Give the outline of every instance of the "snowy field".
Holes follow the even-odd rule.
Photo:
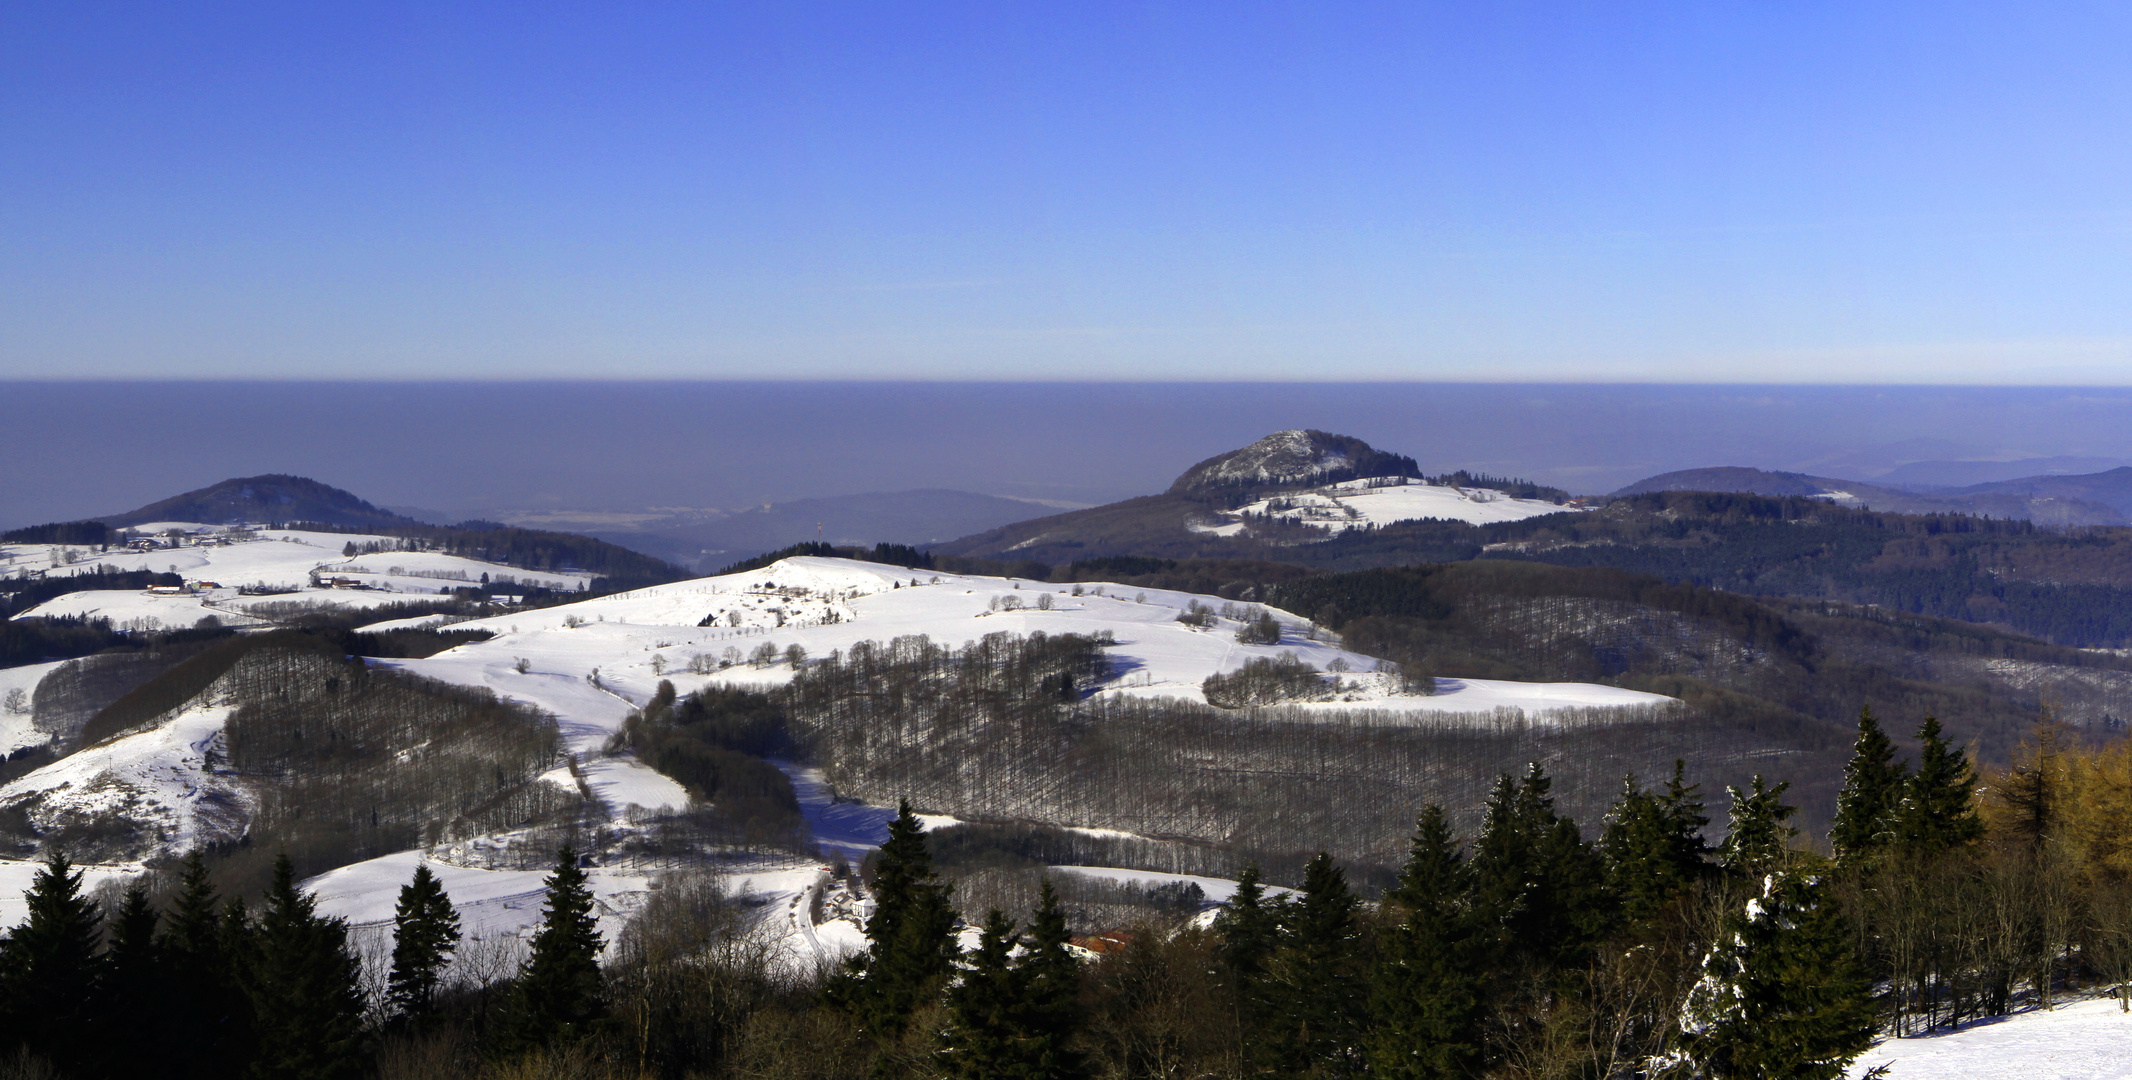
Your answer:
[[[1355,480],[1256,502],[1229,513],[1269,516],[1319,526],[1336,533],[1358,526],[1380,526],[1402,521],[1430,518],[1480,524],[1513,521],[1540,515],[1578,511],[1545,500],[1517,499],[1494,489],[1441,486],[1415,481],[1401,485],[1372,487],[1369,480]]]
[[[1103,880],[1143,888],[1177,884],[1197,884],[1208,901],[1225,904],[1233,897],[1239,885],[1235,880],[1183,874],[1102,867],[1055,865],[1047,868],[1053,873]],[[1265,886],[1265,894],[1270,897],[1298,894],[1296,890],[1279,886]]]
[[[494,631],[497,637],[402,666],[443,680],[485,686],[569,716],[563,707],[546,703],[556,675],[587,682],[597,671],[599,686],[630,706],[646,700],[663,677],[685,692],[713,683],[772,687],[791,679],[789,664],[716,666],[721,657],[745,658],[767,644],[780,653],[794,644],[816,657],[857,644],[922,633],[941,646],[956,647],[991,633],[1112,634],[1117,642],[1104,650],[1113,678],[1101,693],[1205,701],[1200,685],[1209,675],[1236,670],[1251,659],[1292,655],[1320,671],[1347,670],[1338,700],[1314,707],[1437,713],[1517,709],[1536,715],[1560,709],[1664,704],[1672,699],[1606,686],[1442,679],[1436,696],[1403,695],[1372,673],[1376,660],[1346,651],[1298,616],[1272,609],[1284,632],[1278,645],[1245,645],[1234,640],[1240,621],[1217,617],[1205,628],[1176,621],[1192,605],[1244,613],[1216,597],[1097,583],[1076,597],[1068,586],[998,578],[943,575],[839,559],[794,558],[757,571],[669,584],[574,604],[455,624]],[[690,674],[697,657],[709,658],[713,671]],[[519,658],[528,661],[530,675],[513,670]]]
[[[2003,1077],[2024,1080],[2118,1080],[2132,1075],[2132,1020],[2114,999],[2093,999],[2062,1006],[2052,1011],[2032,1011],[1938,1035],[1885,1040],[1858,1058],[1847,1075],[1862,1079],[1873,1067],[1887,1065],[1889,1080],[1984,1080]]]
[[[215,536],[186,540],[186,546],[143,552],[123,550],[98,554],[93,547],[38,545],[0,545],[0,577],[40,572],[49,577],[93,576],[101,570],[176,573],[194,588],[189,594],[172,596],[129,590],[91,590],[63,595],[15,616],[108,618],[119,628],[149,631],[190,627],[209,615],[232,627],[259,623],[252,611],[302,603],[325,608],[362,609],[432,596],[483,582],[573,590],[585,587],[589,577],[527,570],[434,552],[383,551],[349,557],[342,554],[348,544],[399,543],[391,537],[292,530],[241,533],[188,523],[161,523],[143,532],[161,532],[171,528]],[[311,588],[314,575],[358,582],[363,588]],[[241,587],[295,590],[266,595],[242,595]]]

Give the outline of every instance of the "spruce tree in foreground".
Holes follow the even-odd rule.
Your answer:
[[[1896,838],[1905,850],[1928,856],[1969,843],[1983,836],[1984,826],[1978,814],[1975,797],[1975,774],[1966,752],[1948,743],[1936,718],[1927,717],[1917,733],[1921,744],[1916,772],[1909,778],[1895,813],[1894,828]]]
[[[1674,773],[1664,794],[1641,788],[1632,776],[1625,779],[1623,793],[1610,810],[1598,849],[1605,864],[1608,889],[1620,906],[1622,917],[1632,924],[1648,922],[1685,889],[1707,874],[1709,849],[1700,832],[1707,823],[1697,785],[1685,783],[1684,762],[1677,760]]]
[[[1904,764],[1895,760],[1895,747],[1868,706],[1861,710],[1853,754],[1846,768],[1829,839],[1837,858],[1848,861],[1866,858],[1887,844],[1902,795],[1907,771]]]
[[[1852,1060],[1870,1045],[1874,1029],[1869,987],[1851,947],[1849,929],[1816,878],[1793,872],[1775,871],[1766,876],[1757,896],[1732,916],[1705,959],[1702,978],[1692,990],[1682,1012],[1680,1052],[1653,1065],[1653,1075],[1707,1077],[1711,1080],[1838,1080]]]
[[[557,868],[546,880],[547,897],[540,926],[513,989],[512,1013],[514,1032],[521,1046],[542,1047],[575,1041],[588,1033],[605,1014],[606,1000],[599,958],[604,944],[593,911],[593,899],[573,848],[566,846],[559,851]]]
[[[1016,943],[1015,922],[997,909],[990,910],[982,928],[977,948],[969,956],[959,981],[948,994],[949,1024],[939,1056],[948,1076],[963,1080],[990,1080],[995,1077],[1020,1076],[1014,1015],[1020,994],[1011,956]]]
[[[1066,1080],[1086,1074],[1085,1063],[1070,1043],[1081,1025],[1080,988],[1080,962],[1069,950],[1070,932],[1057,894],[1048,879],[1041,882],[1039,902],[1023,942],[1024,952],[1017,965],[1019,998],[1015,1025],[1022,1044],[1023,1071],[1019,1074],[1037,1080]]]
[[[166,970],[163,945],[155,938],[159,916],[149,900],[147,881],[137,878],[125,891],[119,910],[115,913],[105,963],[101,1011],[125,1036],[103,1041],[105,1067],[112,1075],[141,1076],[153,1074],[170,1048],[167,1041],[170,1031],[166,1007],[169,997],[180,988]]]
[[[1238,875],[1238,886],[1227,906],[1217,916],[1213,928],[1221,943],[1218,952],[1220,966],[1217,976],[1227,990],[1236,1012],[1235,1022],[1243,1040],[1243,1050],[1246,1062],[1257,1061],[1267,1033],[1266,1022],[1274,1008],[1267,968],[1281,940],[1281,924],[1285,901],[1266,901],[1259,868],[1248,862]]]
[[[395,1016],[418,1019],[432,1012],[436,990],[460,938],[460,919],[442,885],[426,864],[419,864],[410,883],[402,888],[395,912],[395,939],[387,998]]]
[[[1429,804],[1419,818],[1408,861],[1396,887],[1385,895],[1386,906],[1402,918],[1384,936],[1374,972],[1370,1001],[1371,1026],[1367,1046],[1370,1075],[1412,1080],[1445,1080],[1472,1075],[1480,1053],[1478,974],[1475,969],[1470,918],[1465,903],[1470,876],[1440,807]]]
[[[1575,822],[1555,810],[1550,780],[1535,762],[1521,783],[1500,776],[1485,810],[1481,832],[1474,842],[1470,864],[1475,912],[1499,953],[1545,967],[1574,967],[1582,964],[1608,927],[1612,913],[1605,886],[1603,861],[1583,840]]]
[[[257,953],[250,966],[249,984],[257,1026],[257,1048],[250,1075],[257,1080],[352,1080],[365,1074],[362,1017],[365,1002],[360,983],[360,962],[349,947],[345,921],[316,914],[315,897],[296,888],[292,863],[285,853],[277,857],[273,878],[256,931]]]
[[[904,800],[880,850],[872,885],[875,905],[864,926],[869,948],[852,958],[827,990],[831,1001],[848,1010],[867,1034],[880,1041],[900,1036],[914,1010],[938,1000],[959,955],[954,936],[956,915],[949,901],[952,886],[936,877],[924,837],[924,826]]]
[[[82,873],[71,865],[63,853],[51,853],[26,894],[28,917],[0,946],[0,979],[5,991],[5,1047],[23,1046],[54,1063],[64,1072],[80,1071],[100,1057],[98,1041],[108,1035],[95,1030],[104,963],[97,951],[101,934],[98,905],[81,894]]]
[[[200,1080],[240,1076],[251,1056],[253,1019],[250,999],[243,990],[240,959],[250,950],[231,946],[242,943],[249,931],[240,915],[233,927],[225,927],[223,907],[200,851],[189,853],[181,871],[178,894],[173,902],[159,941],[168,969],[181,980],[185,992],[172,995],[166,1004],[173,1043],[163,1065],[171,1075]]]
[[[1720,861],[1727,870],[1743,876],[1760,875],[1781,868],[1790,856],[1790,841],[1798,832],[1788,822],[1797,807],[1782,803],[1781,797],[1789,787],[1788,780],[1769,787],[1758,772],[1752,778],[1747,792],[1728,786],[1727,791],[1732,801],[1728,831],[1720,850]]]
[[[1367,985],[1358,912],[1359,902],[1328,854],[1321,852],[1306,865],[1301,897],[1286,907],[1281,944],[1269,967],[1274,986],[1275,1013],[1269,1018],[1268,1055],[1259,1062],[1283,1076],[1345,1076],[1360,1070],[1360,1038],[1367,1011]]]

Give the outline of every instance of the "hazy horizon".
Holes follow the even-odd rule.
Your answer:
[[[933,488],[1069,503],[1100,503],[1159,491],[1191,464],[1284,428],[1311,427],[1358,436],[1384,449],[1411,455],[1430,473],[1464,469],[1519,476],[1593,495],[1672,469],[1738,464],[1866,480],[1908,462],[2079,457],[2132,461],[2132,390],[2115,388],[1760,386],[1593,384],[698,382],[42,382],[0,383],[8,408],[11,469],[0,472],[0,523],[9,526],[114,513],[232,477],[285,471],[345,488],[375,503],[462,517],[538,511],[634,511],[654,507],[732,508],[803,498]]]

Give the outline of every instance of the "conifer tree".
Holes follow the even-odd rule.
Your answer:
[[[173,989],[165,965],[165,951],[156,937],[159,915],[149,900],[147,882],[138,879],[127,888],[112,921],[110,940],[105,955],[105,977],[100,1012],[127,1035],[123,1038],[103,1040],[106,1071],[116,1075],[147,1075],[155,1071],[168,1051],[167,991]]]
[[[1482,831],[1474,843],[1471,863],[1475,914],[1492,938],[1492,948],[1551,966],[1573,966],[1582,962],[1611,921],[1602,861],[1583,840],[1575,822],[1555,812],[1549,779],[1536,762],[1521,783],[1500,776],[1485,810]]]
[[[879,1040],[899,1036],[916,1008],[937,1000],[954,967],[958,952],[954,936],[956,916],[949,899],[952,886],[937,879],[921,825],[907,800],[900,803],[898,816],[889,824],[889,837],[880,849],[873,882],[874,907],[866,922],[867,951],[853,957],[828,990],[831,1001],[852,1012],[863,1030]]]
[[[97,952],[101,934],[98,904],[82,895],[82,874],[56,849],[36,874],[26,895],[28,914],[24,923],[13,929],[0,951],[0,979],[4,979],[7,1038],[56,1064],[64,1073],[82,1070],[99,1056],[97,1016],[104,964]]]
[[[1466,867],[1440,807],[1429,804],[1420,815],[1407,864],[1395,888],[1385,894],[1386,905],[1401,918],[1385,935],[1373,972],[1367,1045],[1370,1074],[1409,1080],[1444,1080],[1471,1075],[1479,1055],[1479,994],[1465,897],[1469,884]]]
[[[1966,752],[1948,743],[1936,718],[1927,717],[1917,734],[1921,744],[1916,771],[1908,780],[1895,815],[1894,834],[1906,850],[1929,856],[1981,838],[1984,828],[1976,808],[1974,772]]]
[[[1255,1060],[1266,1031],[1266,1020],[1273,1008],[1267,968],[1280,942],[1284,903],[1266,900],[1259,867],[1251,861],[1238,874],[1238,887],[1227,906],[1217,915],[1213,928],[1219,939],[1220,977],[1235,1010],[1238,1030],[1242,1033],[1246,1060]]]
[[[316,914],[315,897],[296,888],[292,863],[285,853],[278,857],[257,930],[257,950],[249,983],[257,1025],[257,1051],[249,1074],[257,1080],[351,1080],[364,1074],[362,1017],[365,1003],[360,983],[360,962],[349,947],[345,921]]]
[[[1367,1013],[1367,992],[1357,900],[1329,854],[1321,852],[1307,864],[1301,896],[1286,908],[1281,941],[1269,968],[1276,994],[1276,1011],[1269,1021],[1268,1053],[1259,1063],[1287,1076],[1343,1076],[1358,1071],[1361,1063],[1360,1035]]]
[[[962,1080],[982,1080],[1023,1075],[1016,1040],[1016,1014],[1020,988],[1010,957],[1016,945],[1015,922],[997,909],[990,910],[982,928],[977,948],[970,955],[957,983],[948,993],[949,1024],[939,1056],[948,1075]]]
[[[1708,848],[1700,832],[1709,819],[1703,814],[1697,785],[1684,782],[1684,762],[1678,761],[1664,794],[1643,789],[1631,775],[1624,780],[1623,792],[1610,811],[1598,849],[1605,864],[1609,892],[1620,907],[1620,915],[1633,924],[1653,919],[1668,902],[1706,873]]]
[[[521,1046],[536,1047],[572,1042],[585,1036],[606,1014],[606,994],[598,958],[604,945],[593,911],[593,899],[575,850],[567,845],[559,851],[557,866],[545,881],[547,893],[541,926],[534,937],[530,954],[523,963],[513,989],[512,1010],[514,1033]]]
[[[461,935],[458,915],[442,885],[426,864],[419,864],[410,883],[402,888],[395,913],[395,941],[388,987],[388,1000],[395,1014],[412,1019],[428,1015],[433,1008],[435,991]]]
[[[201,852],[196,850],[185,857],[178,889],[159,941],[170,971],[181,974],[185,992],[173,995],[167,1004],[174,1051],[166,1056],[165,1068],[178,1076],[190,1078],[224,1078],[240,1075],[249,1059],[253,1028],[250,1000],[244,991],[224,922],[222,906]],[[240,917],[235,930],[240,936],[245,930]]]
[[[1726,789],[1732,801],[1728,830],[1720,851],[1720,861],[1727,870],[1740,875],[1760,875],[1783,866],[1790,853],[1790,841],[1798,832],[1788,821],[1797,808],[1782,803],[1781,798],[1789,786],[1788,780],[1769,788],[1761,774],[1756,773],[1746,793],[1730,786]]]
[[[1868,983],[1852,949],[1849,932],[1836,906],[1815,878],[1794,872],[1776,871],[1766,875],[1756,897],[1734,914],[1706,957],[1701,977],[1682,1011],[1682,1046],[1676,1058],[1651,1071],[1657,1076],[1684,1074],[1720,1080],[1834,1080],[1844,1075],[1850,1061],[1870,1045],[1874,1029]]]
[[[1903,793],[1907,768],[1895,759],[1895,747],[1868,706],[1861,709],[1853,754],[1846,768],[1829,837],[1834,852],[1840,860],[1856,860],[1867,856],[1885,844]]]
[[[1085,1064],[1071,1042],[1080,1025],[1080,963],[1069,950],[1070,935],[1064,911],[1049,879],[1041,881],[1039,901],[1023,943],[1024,951],[1017,966],[1019,1001],[1015,1026],[1023,1045],[1024,1075],[1035,1080],[1066,1080],[1086,1074]]]

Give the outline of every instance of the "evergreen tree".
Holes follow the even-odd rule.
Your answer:
[[[1485,810],[1482,831],[1474,843],[1471,863],[1475,915],[1490,935],[1492,950],[1549,967],[1580,965],[1611,921],[1602,861],[1583,840],[1575,822],[1555,812],[1550,781],[1536,762],[1521,783],[1500,776]]]
[[[1367,985],[1357,901],[1340,870],[1323,851],[1307,863],[1301,897],[1286,907],[1280,944],[1270,965],[1277,1010],[1269,1020],[1268,1054],[1258,1063],[1284,1076],[1345,1076],[1359,1071],[1361,1060],[1359,1041],[1367,1010]]]
[[[1632,923],[1647,923],[1682,891],[1706,873],[1708,848],[1700,831],[1709,821],[1703,813],[1698,786],[1685,783],[1683,762],[1678,761],[1664,794],[1639,787],[1633,775],[1625,779],[1622,794],[1610,811],[1598,849],[1605,865],[1608,890],[1619,906],[1621,916]]]
[[[1407,864],[1395,888],[1385,895],[1386,906],[1401,918],[1385,935],[1372,977],[1368,1061],[1371,1074],[1410,1080],[1444,1080],[1471,1075],[1479,1056],[1479,995],[1465,897],[1469,884],[1466,867],[1440,807],[1429,804],[1420,815]]]
[[[1768,874],[1757,896],[1732,917],[1705,960],[1702,978],[1692,990],[1682,1014],[1681,1050],[1675,1059],[1658,1063],[1654,1075],[1685,1074],[1717,1080],[1833,1080],[1844,1075],[1850,1061],[1870,1045],[1874,1029],[1868,983],[1851,948],[1850,935],[1836,906],[1813,877],[1779,871]]]
[[[593,911],[593,899],[574,849],[566,845],[559,851],[557,867],[545,881],[547,893],[542,922],[514,986],[511,1012],[515,1036],[522,1046],[535,1047],[575,1041],[585,1035],[606,1013],[606,994],[598,959],[604,945]]]
[[[1895,760],[1895,747],[1868,706],[1861,709],[1854,751],[1846,770],[1829,836],[1831,846],[1839,860],[1855,860],[1869,855],[1885,844],[1903,793],[1907,770],[1904,764]]]
[[[83,1070],[100,1056],[99,1039],[107,1036],[95,1029],[104,964],[97,951],[101,935],[98,905],[81,894],[82,874],[56,849],[37,873],[26,895],[29,916],[7,938],[0,956],[0,979],[4,979],[8,1046],[21,1045],[56,1064],[64,1073]]]
[[[1024,1075],[1035,1080],[1067,1080],[1087,1074],[1085,1064],[1070,1043],[1081,1023],[1080,992],[1080,963],[1069,950],[1070,935],[1063,908],[1048,878],[1041,883],[1039,903],[1023,943],[1024,951],[1017,968],[1019,997],[1016,1027],[1023,1046]]]
[[[900,1035],[915,1009],[937,1000],[952,971],[958,954],[954,934],[956,915],[949,901],[952,886],[937,879],[924,837],[923,826],[905,800],[880,851],[873,882],[874,907],[866,922],[867,950],[851,959],[829,988],[830,1000],[851,1012],[865,1032],[880,1040]]]
[[[1742,875],[1760,875],[1781,867],[1790,855],[1789,842],[1798,832],[1787,823],[1797,808],[1780,802],[1789,785],[1788,780],[1769,788],[1761,774],[1756,773],[1747,792],[1728,786],[1727,791],[1732,801],[1728,831],[1720,851],[1720,861],[1727,870]]]
[[[284,852],[277,859],[257,931],[257,948],[249,983],[259,1039],[250,1074],[257,1080],[350,1080],[365,1073],[362,1040],[364,997],[360,984],[361,964],[348,945],[345,921],[316,914],[315,897],[296,888],[292,863]]]
[[[395,913],[395,940],[387,998],[395,1014],[410,1018],[426,1016],[433,1008],[435,991],[461,935],[458,915],[441,883],[425,864],[418,865],[410,883],[402,888]]]
[[[1273,1009],[1267,969],[1280,942],[1284,903],[1266,900],[1259,868],[1252,861],[1238,873],[1238,887],[1227,906],[1217,915],[1213,928],[1219,939],[1220,979],[1234,1007],[1247,1061],[1256,1060],[1266,1032],[1266,1021]]]
[[[243,990],[236,954],[227,947],[231,937],[224,924],[220,901],[201,852],[195,850],[184,861],[177,894],[159,940],[169,970],[182,980],[183,992],[172,994],[167,1003],[169,1028],[173,1040],[172,1051],[165,1056],[165,1068],[179,1077],[223,1079],[241,1074],[250,1058],[253,1027],[250,1000]],[[234,931],[241,936],[245,929],[240,916]]]
[[[948,1075],[963,1080],[986,1080],[1023,1075],[1016,1039],[1015,1013],[1021,989],[1010,958],[1016,944],[1015,923],[998,909],[989,911],[978,942],[948,999],[950,1021],[939,1056]]]
[[[164,962],[164,950],[156,935],[159,916],[149,900],[147,882],[138,879],[125,890],[120,909],[114,914],[105,961],[105,976],[100,1013],[126,1033],[126,1037],[104,1040],[106,1071],[115,1075],[145,1076],[157,1071],[168,1052],[167,991],[174,989]]]
[[[1927,856],[1972,842],[1982,836],[1984,827],[1976,806],[1974,772],[1966,752],[1948,743],[1936,718],[1927,717],[1917,733],[1921,744],[1916,771],[1908,780],[1895,815],[1894,832],[1903,849]]]

